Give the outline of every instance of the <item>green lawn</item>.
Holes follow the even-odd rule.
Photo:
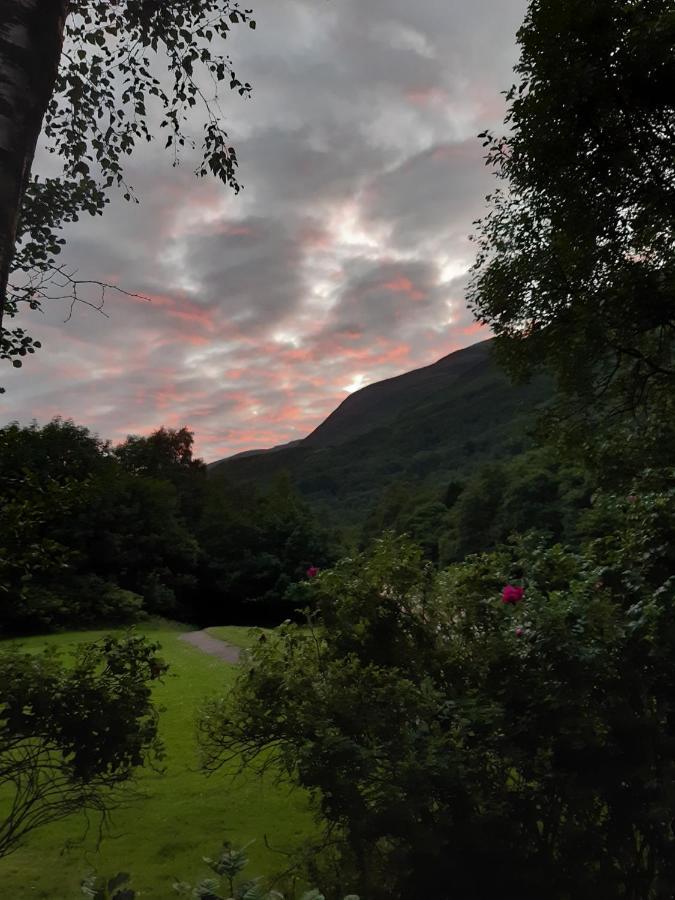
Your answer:
[[[253,645],[260,633],[270,633],[272,629],[258,628],[253,628],[246,626],[217,626],[206,629],[210,635],[233,645],[244,649]]]
[[[95,826],[81,844],[68,848],[67,842],[83,836],[85,821],[78,816],[36,831],[26,845],[0,863],[0,896],[20,900],[27,897],[66,900],[80,896],[79,879],[91,867],[106,875],[122,870],[133,873],[136,890],[152,900],[176,896],[170,888],[174,877],[190,881],[209,873],[200,858],[215,853],[224,838],[240,845],[255,840],[248,852],[251,859],[249,874],[270,874],[283,867],[284,857],[265,848],[265,834],[275,849],[293,849],[314,831],[305,796],[252,776],[235,780],[222,774],[207,778],[198,771],[193,725],[197,706],[204,697],[219,692],[232,683],[235,668],[216,658],[206,655],[179,640],[179,634],[188,628],[156,623],[138,629],[162,643],[162,655],[170,665],[170,673],[157,689],[157,702],[167,708],[162,715],[162,733],[167,751],[165,774],[144,774],[139,782],[148,797],[114,814],[113,829],[97,851]],[[105,632],[83,632],[20,640],[25,647],[39,647],[49,643],[65,649],[76,643],[98,637]]]

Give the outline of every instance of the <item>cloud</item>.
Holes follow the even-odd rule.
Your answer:
[[[150,299],[107,293],[104,318],[89,307],[76,308],[67,325],[68,304],[55,300],[22,322],[45,346],[22,370],[1,369],[0,414],[4,420],[70,416],[113,440],[161,426],[190,426],[196,433],[198,451],[207,458],[305,436],[342,400],[348,390],[431,361],[484,337],[464,305],[466,274],[474,252],[467,239],[490,185],[477,132],[499,125],[516,52],[514,34],[525,12],[526,0],[418,0],[258,0],[256,32],[235,29],[229,50],[240,76],[254,84],[253,100],[222,96],[227,129],[238,152],[244,190],[236,196],[212,180],[195,181],[190,154],[176,169],[157,143],[142,147],[126,171],[141,201],[138,206],[114,199],[102,220],[83,220],[68,228],[64,259],[81,277],[112,282]],[[100,289],[92,284],[83,295],[96,303]]]
[[[455,255],[467,255],[465,243],[472,221],[479,216],[484,206],[484,197],[490,187],[490,178],[474,139],[458,142],[449,142],[434,145],[408,158],[396,167],[378,175],[369,185],[365,195],[364,213],[366,218],[389,226],[391,242],[398,248],[416,247],[422,244],[452,243]]]

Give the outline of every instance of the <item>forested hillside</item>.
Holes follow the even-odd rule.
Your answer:
[[[237,484],[250,483],[264,485],[279,472],[286,471],[302,496],[323,516],[336,525],[359,527],[390,485],[401,481],[415,485],[415,490],[441,497],[450,481],[464,478],[486,461],[505,459],[531,446],[530,434],[536,413],[552,398],[550,382],[542,378],[522,386],[513,385],[492,359],[490,342],[483,342],[446,356],[433,365],[368,386],[350,396],[303,441],[271,453],[251,454],[211,464],[209,477]]]

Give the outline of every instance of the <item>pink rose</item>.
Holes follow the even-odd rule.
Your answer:
[[[521,587],[510,585],[506,585],[502,591],[502,602],[505,604],[510,604],[514,605],[522,601],[524,594],[524,589]]]
[[[306,574],[309,579],[316,577],[319,573],[319,569],[315,566],[311,566],[307,569]]]
[[[523,633],[524,633],[523,628],[519,626],[519,627],[516,628],[515,633],[517,637],[522,637]]]

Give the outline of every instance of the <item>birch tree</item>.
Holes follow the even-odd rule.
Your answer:
[[[16,365],[39,345],[22,328],[7,329],[5,319],[14,316],[22,303],[34,308],[55,293],[78,301],[82,285],[58,258],[64,242],[60,228],[83,214],[101,215],[114,189],[121,189],[126,200],[137,200],[125,179],[123,163],[140,142],[151,141],[162,131],[176,165],[186,144],[200,152],[196,175],[211,174],[238,192],[237,156],[222,125],[218,91],[222,84],[246,97],[252,88],[238,79],[222,46],[232,27],[241,24],[256,28],[250,12],[231,0],[3,0],[0,10],[0,356]],[[62,167],[59,175],[42,179],[33,172],[33,162],[41,133]],[[197,137],[188,132],[188,116],[195,107],[202,110],[201,126]]]
[[[564,395],[572,400],[564,413],[585,416],[588,409],[637,412],[655,392],[672,391],[675,376],[675,11],[672,0],[618,3],[613,0],[530,0],[525,21],[519,32],[520,58],[515,70],[519,82],[508,91],[507,136],[484,132],[487,161],[499,179],[486,215],[478,225],[478,254],[468,295],[478,319],[493,328],[501,358],[515,374],[526,377],[543,368],[553,372]]]

